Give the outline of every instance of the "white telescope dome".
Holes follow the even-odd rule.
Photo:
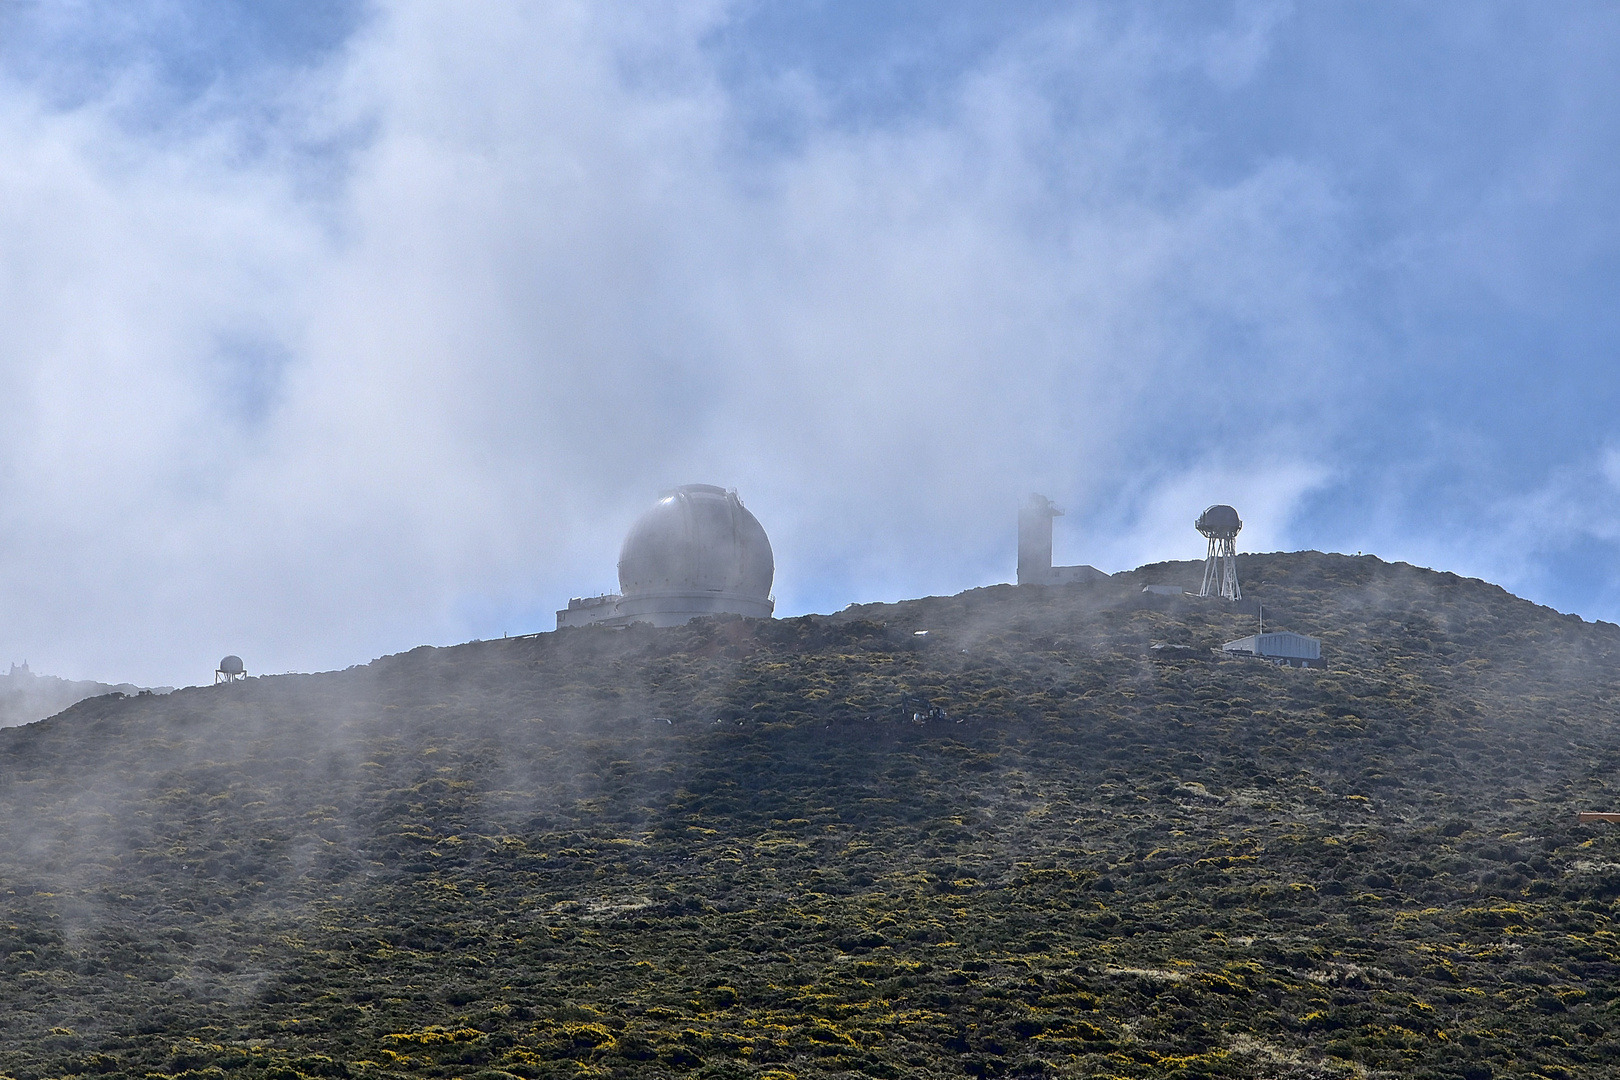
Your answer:
[[[775,606],[769,596],[774,576],[774,558],[767,535],[757,519],[742,505],[735,492],[711,485],[683,485],[663,497],[634,524],[622,545],[618,567],[622,598],[616,610],[630,620],[664,626],[680,624],[700,615],[727,613],[769,618]]]

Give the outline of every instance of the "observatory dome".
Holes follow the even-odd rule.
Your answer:
[[[1217,504],[1207,508],[1195,523],[1195,527],[1201,534],[1211,538],[1234,538],[1243,526],[1236,510],[1229,505]]]
[[[726,613],[769,618],[775,606],[769,595],[774,576],[774,556],[764,529],[733,492],[711,485],[684,485],[665,495],[634,524],[622,545],[618,567],[622,597],[617,612],[630,620],[664,626],[680,624],[700,615]]]

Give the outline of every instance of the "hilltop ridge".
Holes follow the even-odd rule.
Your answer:
[[[142,693],[168,693],[173,687],[144,688],[128,683],[108,684],[90,680],[72,680],[31,672],[26,661],[20,667],[13,662],[11,671],[0,673],[0,728],[18,726],[47,718],[85,699],[115,693],[133,696]]]
[[[1326,670],[1295,670],[1209,651],[1253,631],[1255,618],[1221,602],[1142,595],[1144,583],[1196,584],[1196,564],[1160,564],[1085,585],[1001,587],[780,621],[716,618],[674,628],[581,629],[400,654],[345,671],[82,702],[48,721],[0,733],[0,960],[0,1071],[22,1080],[77,1071],[262,1076],[942,1076],[1335,1076],[1361,1067],[1435,1078],[1575,1074],[1620,1052],[1611,1034],[1620,848],[1611,830],[1575,825],[1574,812],[1620,804],[1620,628],[1557,614],[1486,583],[1364,557],[1303,553],[1239,556],[1243,585],[1274,625],[1322,638]]]

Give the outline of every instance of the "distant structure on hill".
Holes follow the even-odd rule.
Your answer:
[[[235,655],[226,655],[218,664],[215,674],[215,684],[245,680],[247,675],[244,663],[241,658]]]
[[[1209,540],[1202,587],[1199,595],[1203,597],[1218,595],[1224,599],[1236,601],[1241,599],[1241,590],[1238,582],[1235,563],[1235,538],[1242,527],[1242,522],[1234,508],[1221,503],[1207,508],[1195,523],[1195,528]]]
[[[681,625],[699,616],[729,613],[768,619],[773,613],[774,557],[768,537],[757,519],[743,506],[736,492],[712,485],[689,484],[667,493],[633,525],[622,544],[618,566],[620,593],[571,599],[567,608],[557,611],[557,627],[647,623],[659,627]]]
[[[1290,632],[1264,632],[1226,643],[1221,647],[1224,653],[1245,654],[1269,660],[1280,665],[1302,667],[1322,667],[1320,639]]]
[[[76,681],[34,673],[26,661],[20,665],[12,662],[8,673],[0,673],[0,727],[11,727],[35,722],[54,715],[85,699],[116,693],[127,695],[150,694],[154,690],[127,683],[107,684],[94,681]],[[173,687],[155,688],[157,693],[169,693]]]
[[[1031,493],[1025,506],[1020,509],[1018,517],[1017,579],[1019,585],[1033,584],[1054,585],[1098,580],[1109,576],[1089,565],[1067,566],[1052,566],[1053,519],[1064,514],[1047,497]]]

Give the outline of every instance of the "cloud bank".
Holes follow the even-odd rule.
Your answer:
[[[413,645],[544,629],[567,597],[612,588],[618,539],[659,490],[687,481],[734,485],[773,536],[783,614],[1007,580],[1014,506],[1033,489],[1065,504],[1058,558],[1118,568],[1201,552],[1189,522],[1211,500],[1240,505],[1249,549],[1313,546],[1449,559],[1558,592],[1560,579],[1483,524],[1610,446],[1599,418],[1518,473],[1492,464],[1524,455],[1475,422],[1508,405],[1500,395],[1470,404],[1479,372],[1518,378],[1526,350],[1461,354],[1488,319],[1528,336],[1544,320],[1546,234],[1523,240],[1538,206],[1555,219],[1595,198],[1594,106],[1568,99],[1607,77],[1596,55],[1554,78],[1527,59],[1516,70],[1565,129],[1530,124],[1433,149],[1350,75],[1375,76],[1395,27],[1345,26],[1280,5],[1246,5],[1188,20],[1173,5],[1129,17],[1037,7],[1018,20],[956,8],[880,26],[853,12],[714,4],[650,12],[494,3],[361,7],[299,39],[311,11],[289,5],[276,25],[229,17],[200,28],[165,5],[111,30],[94,18],[23,26],[60,64],[7,59],[0,80],[0,541],[0,647],[61,674],[183,683],[202,680],[227,650],[260,672],[340,666]],[[1515,30],[1504,18],[1418,32],[1455,45],[1454,74],[1465,82]],[[1584,339],[1543,335],[1544,370],[1594,361],[1613,333],[1580,307]],[[1458,185],[1462,159],[1513,160],[1487,184]],[[1613,239],[1565,231],[1558,243],[1603,260]],[[1474,105],[1460,94],[1416,108],[1436,122]],[[1620,607],[1601,573],[1588,615]],[[1568,528],[1615,544],[1615,521]],[[1616,392],[1599,376],[1584,401]]]

